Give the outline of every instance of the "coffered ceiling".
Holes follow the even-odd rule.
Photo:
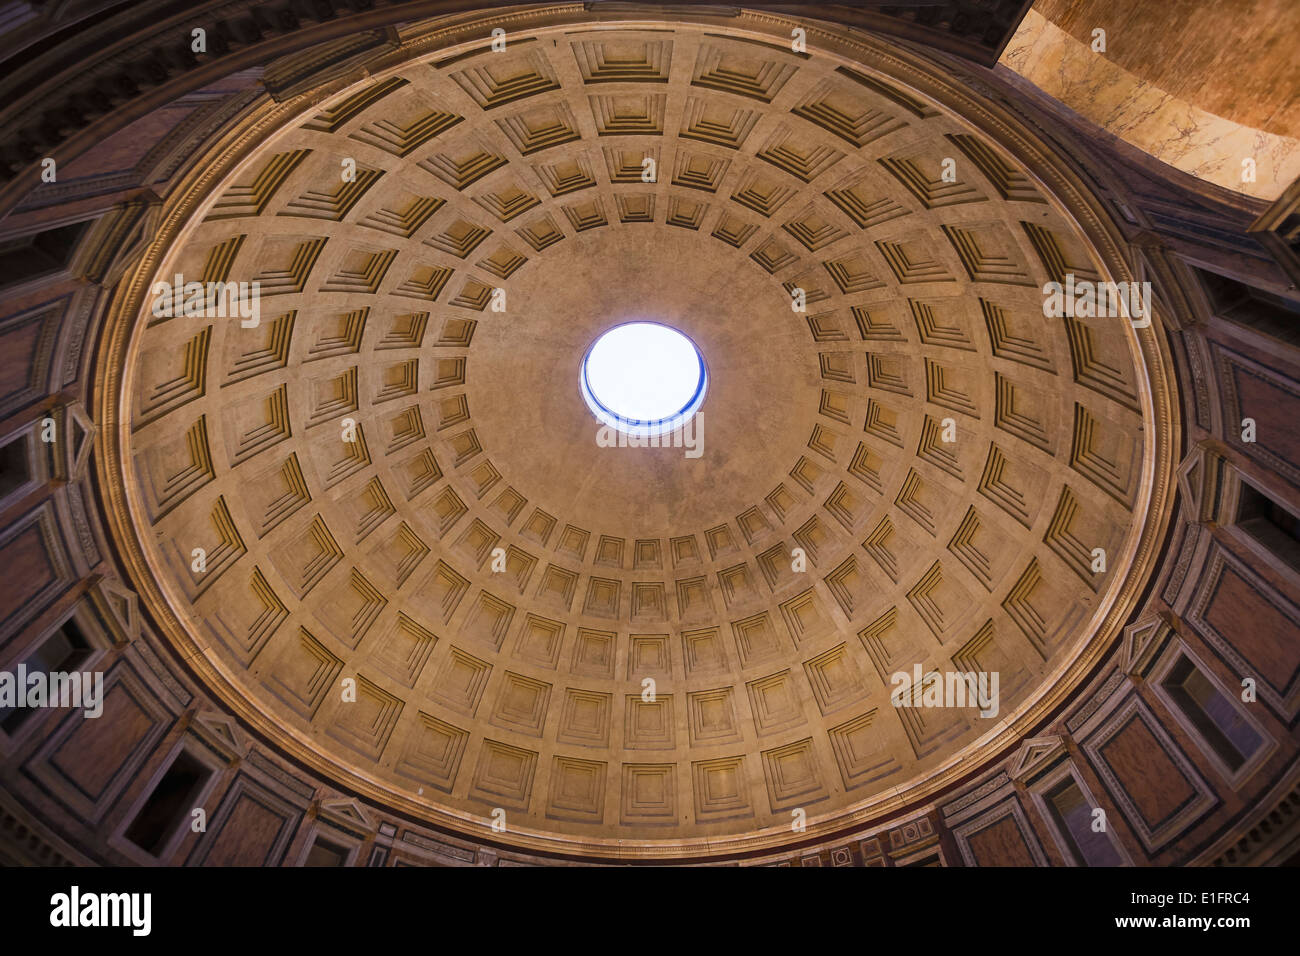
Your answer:
[[[519,14],[503,53],[476,41],[438,49],[436,23],[412,31],[403,57],[355,83],[302,93],[244,120],[174,202],[119,314],[117,381],[105,393],[119,423],[102,472],[143,597],[196,670],[246,721],[343,785],[439,825],[480,833],[504,809],[507,842],[600,855],[699,852],[795,840],[791,814],[802,809],[814,833],[938,790],[967,761],[995,751],[1078,680],[1137,592],[1167,479],[1169,429],[1152,433],[1168,400],[1158,347],[1120,318],[1044,318],[1044,282],[1123,276],[1081,192],[1002,116],[963,110],[961,97],[870,40],[791,52],[785,23],[725,28],[687,21],[533,25]],[[583,350],[607,327],[634,319],[660,320],[691,335],[710,366],[699,459],[675,449],[600,448],[576,379]],[[1001,673],[999,714],[892,707],[890,675],[914,667]],[[260,283],[260,326],[225,318],[152,316],[148,287],[180,273],[190,280]]]

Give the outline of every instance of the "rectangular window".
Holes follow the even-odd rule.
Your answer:
[[[1259,332],[1295,346],[1300,344],[1300,304],[1295,301],[1202,269],[1197,269],[1216,314],[1227,321],[1254,329]]]
[[[27,484],[32,478],[30,466],[28,436],[24,434],[0,447],[0,501],[6,498],[12,493]]]
[[[315,840],[304,863],[308,867],[341,867],[346,865],[349,854],[349,850],[318,836]]]
[[[92,647],[76,623],[70,619],[41,643],[23,663],[27,674],[34,673],[69,672],[77,670],[92,652]],[[0,730],[12,736],[33,714],[34,708],[6,706],[0,708]]]
[[[1092,867],[1118,866],[1124,863],[1105,832],[1094,830],[1094,809],[1072,776],[1068,775],[1043,795],[1049,812],[1077,865]]]
[[[1225,695],[1185,656],[1181,656],[1160,683],[1169,697],[1196,729],[1204,740],[1230,771],[1236,773],[1264,744],[1264,739],[1245,718],[1231,700]]]
[[[212,769],[182,748],[125,832],[125,838],[151,855],[158,855],[181,824],[189,819],[199,794],[213,773]]]
[[[67,267],[80,240],[90,224],[87,220],[54,228],[19,238],[0,240],[0,283],[5,286],[46,275],[54,274]]]
[[[1300,519],[1280,504],[1245,481],[1240,483],[1240,494],[1236,520],[1236,525],[1275,555],[1296,570],[1300,571]]]

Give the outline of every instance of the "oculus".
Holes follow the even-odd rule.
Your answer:
[[[690,338],[670,326],[649,322],[631,322],[609,329],[596,339],[583,357],[580,372],[580,387],[583,398],[599,421],[629,435],[654,436],[678,430],[686,424],[701,406],[707,387],[707,371],[702,355]]]

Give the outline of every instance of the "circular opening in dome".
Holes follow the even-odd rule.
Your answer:
[[[643,436],[658,435],[682,427],[702,404],[707,384],[707,374],[703,358],[695,344],[680,331],[658,323],[634,322],[614,327],[602,334],[587,351],[582,363],[580,378],[582,395],[592,411],[601,422],[629,434]]]

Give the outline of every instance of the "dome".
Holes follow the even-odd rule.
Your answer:
[[[453,828],[478,830],[500,810],[520,845],[604,853],[706,853],[789,840],[796,814],[815,832],[935,791],[976,756],[994,751],[1078,680],[1137,592],[1170,449],[1154,440],[1162,356],[1130,320],[1044,317],[1044,283],[1112,275],[1105,233],[1084,231],[1088,199],[1031,152],[1031,140],[1003,143],[960,114],[960,92],[911,72],[866,40],[798,55],[758,34],[680,23],[518,32],[503,53],[481,47],[414,57],[299,109],[268,108],[257,143],[208,165],[158,244],[152,285],[175,275],[259,286],[259,320],[158,315],[158,295],[145,296],[123,360],[119,482],[150,581],[182,652],[237,710],[303,760],[404,811]],[[656,416],[691,410],[710,371],[698,448],[604,446],[591,408],[631,373],[593,380],[587,362],[635,329],[661,329],[701,362]],[[899,680],[954,669],[1000,674],[995,704],[933,710],[891,705]]]
[[[1177,23],[1164,10],[1049,2],[735,8],[704,4],[509,4],[478,10],[462,0],[231,4],[198,29],[158,1],[37,6],[0,24],[22,59],[0,84],[0,490],[0,864],[409,865],[1181,866],[1295,861],[1300,841],[1295,719],[1300,710],[1300,484],[1296,136],[1283,70],[1215,11]],[[1141,28],[1182,60],[1092,37]],[[84,708],[18,693],[19,674],[53,693],[85,688]]]

